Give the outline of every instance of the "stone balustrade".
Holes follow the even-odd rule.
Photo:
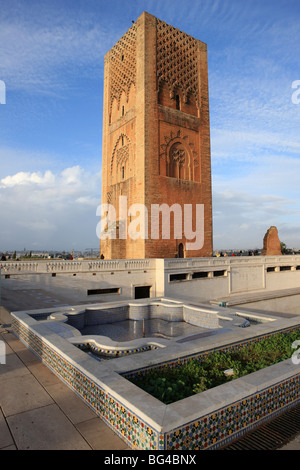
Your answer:
[[[33,274],[58,273],[83,273],[90,272],[113,271],[155,269],[155,260],[74,260],[70,261],[64,260],[38,260],[36,261],[2,261],[0,264],[1,274],[10,275]]]

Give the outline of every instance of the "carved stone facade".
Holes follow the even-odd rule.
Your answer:
[[[200,182],[200,178],[199,155],[195,148],[194,140],[197,140],[197,135],[193,135],[193,132],[188,132],[184,135],[180,129],[175,133],[172,126],[172,128],[169,135],[163,135],[164,143],[160,145],[162,151],[160,155],[160,175],[185,180]]]
[[[199,110],[200,105],[199,100],[199,84],[197,52],[198,48],[198,41],[185,33],[162,21],[157,20],[157,65],[158,85],[161,86],[166,83],[168,87],[171,99],[176,99],[176,94],[180,91],[184,103],[187,104],[192,94]]]
[[[102,203],[109,203],[116,208],[116,239],[101,240],[101,253],[108,259],[169,258],[179,257],[212,256],[212,217],[210,140],[207,59],[207,49],[205,44],[149,14],[144,12],[105,57],[102,172]],[[186,251],[187,241],[183,232],[181,239],[175,238],[172,227],[170,240],[151,238],[151,206],[154,204],[171,206],[178,203],[183,209],[185,204],[204,205],[204,244],[201,249]],[[119,196],[126,196],[128,208],[133,204],[142,204],[148,209],[148,236],[137,240],[119,238]],[[132,217],[128,215],[127,223],[131,223]]]
[[[112,106],[115,99],[118,108],[119,108],[122,94],[125,94],[127,101],[129,96],[131,85],[135,86],[136,80],[136,25],[134,24],[130,29],[118,42],[111,51],[111,52],[107,59],[107,63],[109,63],[109,70],[110,78],[109,82],[110,104],[110,113],[112,110]]]

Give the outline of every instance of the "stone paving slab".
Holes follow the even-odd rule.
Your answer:
[[[28,369],[39,382],[41,385],[47,389],[47,387],[55,384],[59,384],[62,383],[58,376],[56,375],[47,367],[39,360],[38,361],[38,362],[31,363],[27,365]],[[69,390],[67,387],[65,388]]]
[[[68,387],[13,335],[9,329],[0,328],[0,340],[5,341],[6,349],[6,364],[0,364],[0,450],[113,450],[128,450],[126,443],[121,439]]]
[[[0,449],[8,448],[9,447],[14,446],[14,442],[8,426],[5,419],[1,409],[0,410]]]
[[[20,377],[26,375],[30,373],[24,364],[16,354],[10,349],[8,345],[6,345],[6,364],[0,364],[0,385],[2,389],[2,383],[6,381],[15,377]],[[1,335],[0,339],[4,337]]]
[[[76,425],[77,424],[94,418],[95,414],[92,409],[85,404],[81,398],[74,393],[70,393],[70,390],[66,387],[64,383],[60,382],[60,383],[48,386],[47,387],[47,391],[52,398],[58,405],[62,411],[66,414],[72,423]]]
[[[297,288],[283,289],[270,291],[266,290],[252,292],[236,293],[216,299],[210,301],[211,304],[217,304],[217,305],[221,302],[226,302],[227,307],[233,306],[240,305],[247,303],[255,302],[264,300],[268,300],[276,298],[292,296],[300,294],[300,287],[295,287]]]
[[[7,418],[8,425],[16,443],[18,450],[91,450],[90,446],[55,403],[47,406],[36,408],[26,412],[16,414]]]
[[[295,437],[292,441],[287,444],[280,449],[278,450],[284,450],[288,451],[297,450],[299,451],[300,449],[300,433],[299,435]]]
[[[11,378],[2,383],[0,389],[0,399],[1,407],[6,418],[7,417],[16,414],[25,412],[33,409],[42,407],[54,403],[53,399],[49,395],[33,376],[30,373],[25,376],[22,376]]]
[[[115,434],[101,419],[94,419],[84,422],[77,424],[77,428],[90,444],[94,450],[110,449],[111,450],[129,450],[129,449],[125,442],[118,438]]]

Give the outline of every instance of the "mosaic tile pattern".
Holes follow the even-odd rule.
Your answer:
[[[98,356],[102,356],[106,358],[110,358],[123,357],[154,349],[158,349],[158,347],[151,345],[147,345],[126,350],[112,349],[104,349],[96,346],[90,343],[79,343],[75,346],[84,351],[90,351]]]
[[[254,395],[235,403],[228,407],[224,408],[166,434],[165,439],[165,448],[168,450],[194,450],[217,449],[243,434],[255,426],[259,421],[260,425],[264,420],[269,419],[288,407],[299,402],[299,375],[296,376]]]

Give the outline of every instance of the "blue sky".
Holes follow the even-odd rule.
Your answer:
[[[0,250],[39,249],[72,250],[98,247],[96,210],[101,201],[101,166],[103,71],[104,56],[144,10],[208,44],[213,197],[214,249],[260,248],[266,231],[272,224],[278,227],[280,239],[290,247],[300,247],[300,195],[299,186],[300,164],[300,105],[292,102],[292,83],[300,78],[299,55],[300,33],[300,5],[298,0],[262,1],[258,0],[158,0],[59,0],[0,0],[0,78],[6,85],[6,105],[0,105]]]

